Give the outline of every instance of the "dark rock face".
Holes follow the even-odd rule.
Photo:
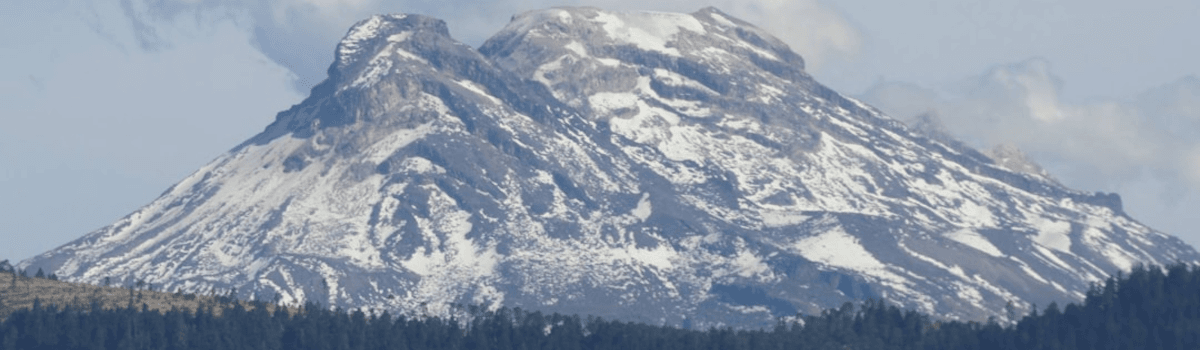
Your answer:
[[[315,301],[342,307],[444,315],[461,311],[455,304],[504,305],[664,324],[761,326],[797,312],[810,313],[856,299],[877,298],[945,317],[965,319],[1006,318],[1005,306],[1079,299],[1090,283],[1138,263],[1196,262],[1199,255],[1182,241],[1139,224],[1121,211],[1119,196],[1072,191],[1039,174],[1015,171],[960,143],[927,137],[865,105],[822,86],[804,72],[803,60],[770,34],[711,8],[691,14],[618,13],[589,8],[565,8],[523,13],[477,51],[450,38],[444,21],[413,15],[378,15],[355,25],[340,44],[328,79],[259,134],[181,181],[149,205],[114,224],[23,263],[74,281],[141,281],[191,292],[236,288],[242,297],[269,298],[278,293],[285,302]]]

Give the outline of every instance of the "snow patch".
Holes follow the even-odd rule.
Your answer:
[[[1123,271],[1129,271],[1135,264],[1136,258],[1131,254],[1117,245],[1112,243],[1102,231],[1093,227],[1089,227],[1083,231],[1083,241],[1086,246],[1099,253],[1114,266]]]
[[[613,13],[600,11],[593,20],[602,24],[603,29],[611,39],[624,43],[632,44],[644,50],[655,51],[674,56],[681,56],[677,49],[667,47],[668,42],[682,29],[702,34],[706,33],[702,24],[692,16],[684,14],[658,13]]]
[[[792,248],[806,259],[828,265],[847,269],[894,282],[904,282],[903,278],[889,271],[889,267],[877,259],[859,243],[858,238],[848,234],[840,227],[835,227],[817,235],[803,238],[795,243]]]
[[[763,224],[768,227],[774,228],[794,225],[802,223],[808,220],[810,217],[797,212],[775,211],[767,211],[765,210],[760,212],[760,216]]]
[[[378,141],[365,151],[363,153],[363,160],[370,163],[379,164],[401,149],[415,141],[420,139],[432,132],[432,127],[431,123],[424,123],[412,129],[402,129],[393,132],[386,137]]]
[[[384,76],[391,72],[392,62],[385,56],[376,58],[371,61],[370,66],[366,69],[348,86],[342,88],[341,91],[352,87],[362,87],[372,85],[376,83]]]
[[[419,62],[423,64],[429,64],[429,62],[423,58],[403,49],[395,49],[395,54],[403,58],[410,60]]]
[[[945,237],[962,244],[994,257],[1004,257],[1003,253],[985,237],[974,231],[967,228],[947,233],[943,236]]]
[[[370,18],[353,27],[342,40],[339,45],[339,55],[342,61],[347,60],[361,50],[363,42],[377,35],[378,31],[383,27],[385,23],[382,16],[371,16]]]
[[[472,81],[466,79],[454,81],[459,85],[476,94],[486,99],[494,104],[501,104],[502,101],[486,92],[484,88]]]
[[[611,58],[596,58],[597,61],[602,65],[611,67],[615,67],[620,66],[622,62],[619,60]]]
[[[960,217],[963,223],[973,227],[988,227],[996,225],[996,220],[992,212],[986,207],[970,200],[964,200],[959,208]]]
[[[589,57],[586,49],[583,45],[576,41],[572,41],[564,46],[564,48],[574,53],[580,57]]]
[[[1066,271],[1075,272],[1075,269],[1069,264],[1062,260],[1052,251],[1042,246],[1038,245],[1034,245],[1033,247],[1036,252],[1042,257],[1062,269]]]
[[[591,108],[596,112],[600,114],[609,114],[621,109],[635,107],[638,101],[637,96],[631,93],[600,92],[588,97],[588,101]]]
[[[782,97],[786,95],[784,91],[776,87],[770,85],[764,84],[759,84],[758,89],[759,93],[757,99],[761,102],[767,104],[775,102],[780,101]]]
[[[719,95],[719,93],[700,83],[692,79],[677,73],[661,68],[656,68],[654,71],[654,78],[666,85],[674,86],[687,87],[702,91],[711,95]],[[774,89],[780,93],[782,93],[782,90]]]
[[[430,215],[428,219],[417,217],[417,221],[427,245],[419,246],[409,259],[401,261],[401,265],[414,273],[423,276],[441,275],[441,280],[462,281],[493,275],[499,260],[499,256],[495,249],[495,244],[479,245],[466,235],[471,232],[473,225],[470,220],[473,214],[460,209],[454,200],[434,185],[425,185],[424,188],[431,191],[430,200]],[[445,237],[444,241],[438,237]]]
[[[739,276],[746,278],[769,273],[772,269],[756,254],[747,248],[739,246],[736,256],[732,259],[731,264],[735,271],[734,272]]]
[[[722,304],[728,308],[743,314],[754,314],[759,313],[763,314],[772,315],[770,309],[765,306],[761,305],[748,306],[728,304]]]
[[[678,253],[666,242],[661,241],[653,248],[642,248],[631,242],[624,246],[611,248],[608,253],[612,260],[623,261],[630,263],[636,262],[646,266],[651,266],[663,271],[670,270],[674,268],[673,260],[678,258]]]
[[[411,31],[406,31],[391,35],[387,39],[388,42],[396,43],[401,42],[407,41],[412,36],[413,32]]]
[[[717,13],[713,12],[708,15],[719,24],[725,27],[738,27],[735,23],[723,16]]]
[[[1028,264],[1021,260],[1010,256],[1010,259],[1018,263],[1021,269],[1028,275],[1038,281],[1044,284],[1050,284],[1050,282],[1035,271],[1031,268]]]
[[[445,169],[422,157],[408,157],[400,165],[402,169],[416,173],[423,174],[435,173],[436,174],[441,174],[445,173]]]
[[[638,219],[643,222],[649,218],[652,212],[652,208],[651,203],[649,199],[650,195],[649,193],[644,193],[637,205],[632,211],[631,214]]]
[[[1071,241],[1068,234],[1072,231],[1070,222],[1056,220],[1045,218],[1039,218],[1032,221],[1033,227],[1037,231],[1034,241],[1042,246],[1064,252],[1070,253]]]

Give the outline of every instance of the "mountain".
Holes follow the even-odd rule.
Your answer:
[[[234,289],[243,298],[267,298],[415,314],[450,315],[462,304],[515,307],[693,327],[770,325],[776,317],[815,312],[853,300],[876,298],[950,319],[1008,318],[1037,304],[1081,299],[1091,284],[1137,264],[1198,263],[1200,254],[1177,238],[1146,227],[1123,213],[1118,195],[1074,191],[999,152],[996,160],[947,137],[927,135],[816,82],[804,69],[803,59],[765,31],[709,7],[691,14],[609,12],[592,8],[560,8],[523,13],[476,50],[451,38],[444,21],[418,15],[379,15],[355,24],[339,44],[327,79],[260,133],[187,177],[148,205],[113,224],[21,264],[27,268],[44,268],[67,280],[97,283],[108,277],[125,284],[140,281],[189,292]]]

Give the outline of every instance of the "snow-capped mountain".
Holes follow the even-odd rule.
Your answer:
[[[477,50],[454,40],[441,20],[415,15],[380,15],[357,23],[338,45],[330,77],[258,135],[211,162],[138,211],[105,228],[23,263],[26,268],[44,268],[70,281],[144,281],[171,291],[237,290],[241,297],[265,298],[417,314],[448,314],[463,304],[501,305],[664,324],[760,326],[782,316],[815,312],[853,300],[876,298],[944,317],[964,319],[1007,318],[1006,303],[1023,312],[1031,305],[1079,299],[1090,284],[1139,263],[1199,262],[1200,255],[1181,240],[1146,227],[1124,214],[1117,195],[1079,192],[1063,187],[1011,150],[988,156],[950,139],[909,128],[873,108],[822,86],[804,71],[803,59],[765,31],[709,7],[692,14],[610,12],[592,8],[561,8],[523,13]]]

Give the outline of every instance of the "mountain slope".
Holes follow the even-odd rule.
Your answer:
[[[755,326],[798,312],[816,312],[852,299],[878,298],[950,318],[1006,317],[1005,306],[1081,298],[1090,283],[1138,263],[1198,262],[1198,253],[1178,239],[1145,227],[1122,213],[1118,196],[1077,192],[1039,175],[1011,171],[961,143],[925,137],[870,107],[820,85],[803,71],[803,59],[764,31],[710,8],[692,14],[620,13],[588,8],[563,8],[523,13],[477,50],[451,39],[443,21],[415,15],[378,15],[355,25],[339,45],[327,79],[303,102],[280,114],[266,130],[184,179],[146,207],[101,230],[23,263],[75,281],[140,280],[188,291],[235,288],[245,297],[280,294],[285,302],[318,301],[333,305],[438,314],[454,313],[454,303],[517,306],[667,324]]]

